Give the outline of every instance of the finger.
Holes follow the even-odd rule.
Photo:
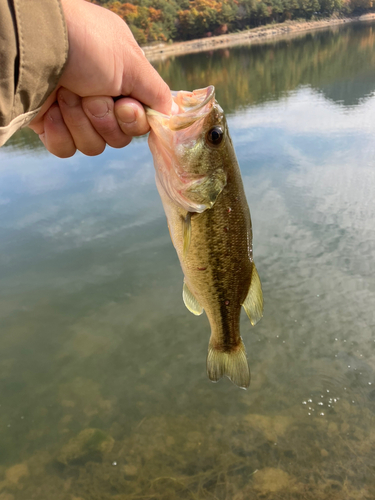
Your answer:
[[[27,126],[39,135],[44,134],[44,122],[45,116],[47,112],[56,100],[57,90],[55,90],[47,99],[42,106],[37,115]]]
[[[97,155],[103,152],[106,144],[103,138],[95,130],[82,108],[81,98],[77,95],[64,88],[60,88],[58,92],[58,101],[63,119],[72,136],[77,149],[86,155],[91,156]]]
[[[139,102],[129,97],[125,97],[116,101],[114,111],[120,127],[124,134],[133,137],[143,135],[149,132],[150,128],[146,116],[144,108]]]
[[[86,97],[82,98],[82,108],[89,119],[93,127],[104,140],[108,144],[112,147],[117,148],[121,148],[126,146],[131,142],[131,138],[122,131],[120,127],[117,119],[114,113],[114,109],[115,103],[111,97],[101,96],[99,97]]]
[[[47,150],[56,156],[62,158],[67,158],[73,156],[77,150],[72,137],[67,127],[64,122],[59,106],[55,103],[50,108],[44,116],[44,132],[39,135],[40,138]]]

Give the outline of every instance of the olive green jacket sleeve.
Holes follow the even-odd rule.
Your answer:
[[[59,0],[0,0],[0,147],[17,130],[26,125],[35,117],[43,103],[56,87],[66,61],[68,52],[68,40],[63,12]]]

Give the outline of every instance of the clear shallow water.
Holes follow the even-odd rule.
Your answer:
[[[30,136],[21,132],[0,154],[0,500],[215,499],[372,499],[375,495],[375,268],[375,141],[375,58],[373,25],[363,24],[307,35],[291,41],[179,57],[155,64],[172,88],[194,88],[215,84],[219,101],[225,109],[242,172],[253,221],[255,259],[263,285],[266,315],[254,329],[243,315],[241,327],[253,374],[250,390],[241,392],[226,379],[215,385],[208,381],[204,370],[210,328],[205,317],[196,318],[186,310],[181,299],[182,275],[169,235],[162,207],[155,187],[152,160],[144,138],[122,151],[108,149],[101,157],[59,160],[44,152]]]

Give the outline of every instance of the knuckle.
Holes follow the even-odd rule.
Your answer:
[[[107,141],[109,146],[118,149],[125,147],[131,143],[132,137],[126,136],[121,136],[123,137],[116,139],[118,140],[112,140]]]
[[[62,159],[64,159],[72,157],[76,153],[76,149],[75,148],[69,151],[53,153],[56,156]]]
[[[75,154],[76,150],[76,148],[73,143],[69,145],[65,144],[54,144],[52,145],[48,145],[47,148],[49,152],[62,159],[71,157]]]
[[[101,135],[103,136],[110,137],[115,135],[118,130],[117,124],[114,118],[113,119],[103,120],[102,120],[98,122],[96,121],[94,125],[95,130]]]
[[[87,156],[95,156],[100,155],[105,149],[106,145],[103,141],[103,143],[101,143],[86,145],[82,147],[78,147],[78,148],[81,152]]]

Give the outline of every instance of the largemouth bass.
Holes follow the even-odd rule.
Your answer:
[[[241,306],[243,306],[252,324],[256,324],[263,315],[263,300],[261,284],[253,259],[251,218],[245,195],[239,167],[223,110],[215,99],[215,88],[211,86],[191,92],[181,91],[172,93],[178,112],[169,116],[147,108],[146,113],[151,128],[149,143],[154,160],[157,186],[167,218],[171,238],[178,255],[184,275],[183,299],[186,306],[194,315],[200,315],[205,310],[212,328],[207,357],[207,375],[215,383],[225,375],[240,388],[247,388],[250,383],[250,371],[243,342],[239,330]]]

